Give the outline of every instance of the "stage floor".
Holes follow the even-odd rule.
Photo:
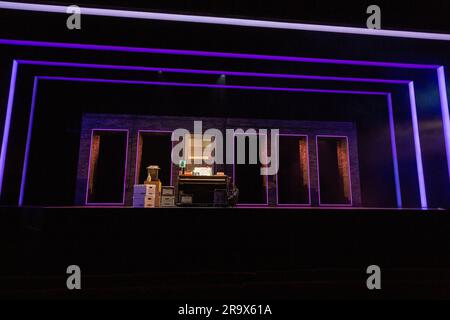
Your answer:
[[[252,205],[239,205],[232,207],[224,207],[184,206],[150,208],[138,208],[129,206],[88,205],[90,206],[47,206],[35,207],[29,206],[20,207],[11,206],[2,208],[5,210],[28,209],[102,209],[145,210],[173,210],[177,209],[188,210],[196,209],[201,210],[209,210],[213,209],[228,210],[233,210],[237,209],[242,210],[258,210],[262,209],[271,210],[283,210],[314,211],[322,211],[327,212],[336,210],[345,211],[354,211],[354,210],[363,212],[394,211],[400,211],[414,213],[424,212],[435,213],[446,211],[446,209],[440,208],[399,208],[377,207],[359,207],[337,206],[327,206],[319,207],[295,205],[272,206],[260,205],[262,206]],[[1,205],[0,210],[2,210]]]
[[[356,208],[335,210],[330,208],[323,209],[233,208],[159,208],[155,209],[71,207],[35,208],[0,207],[0,247],[2,253],[0,294],[16,292],[19,297],[25,294],[51,296],[64,290],[66,273],[67,265],[78,264],[88,280],[85,293],[93,297],[100,297],[102,292],[108,296],[140,296],[155,297],[156,293],[165,298],[232,296],[238,293],[247,297],[340,297],[345,296],[366,297],[366,267],[376,264],[383,270],[383,294],[389,297],[450,297],[450,215],[444,210],[383,210]]]

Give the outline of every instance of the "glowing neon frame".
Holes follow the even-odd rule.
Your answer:
[[[336,81],[359,82],[393,84],[410,84],[412,80],[399,80],[349,77],[317,76],[309,75],[287,74],[262,73],[252,72],[240,72],[220,70],[206,70],[196,69],[174,68],[163,68],[140,66],[108,65],[100,64],[77,63],[67,62],[42,61],[30,60],[15,60],[17,64],[46,66],[67,67],[77,67],[99,69],[128,70],[139,71],[162,71],[172,73],[210,74],[217,75],[222,74],[235,76],[252,77],[284,78],[289,79],[304,79],[324,81]],[[397,155],[395,141],[395,136],[391,97],[389,94],[388,99],[389,115],[391,135],[391,144],[393,148],[394,175],[396,182],[396,194],[398,207],[402,206],[399,175],[398,170]],[[410,98],[415,96],[413,86],[410,90]],[[30,116],[34,116],[33,103]],[[30,141],[30,137],[27,137],[27,141]],[[37,89],[37,84],[33,87]],[[31,132],[29,128],[28,134]],[[26,151],[28,153],[28,145]],[[415,111],[411,110],[412,114]]]
[[[394,176],[395,180],[396,192],[397,203],[398,207],[402,207],[401,193],[400,186],[400,181],[398,171],[397,154],[396,150],[395,135],[391,98],[389,93],[388,98],[389,118],[391,137],[391,142],[394,167]],[[32,101],[32,107],[30,113],[30,122],[27,137],[27,142],[25,154],[24,165],[22,175],[21,190],[19,198],[19,205],[22,205],[23,201],[24,187],[25,189],[26,172],[28,164],[28,160],[29,146],[31,138],[32,118],[34,114],[34,106],[35,92]],[[399,83],[408,83],[408,80],[389,80],[388,82],[395,81]],[[36,82],[33,91],[37,90],[37,84]],[[339,77],[330,77],[334,80]],[[322,80],[328,80],[329,77],[325,79],[319,79]],[[374,79],[378,81],[383,81],[380,79]],[[372,79],[362,79],[365,80],[374,80]],[[193,70],[196,71],[203,71],[201,70]],[[220,71],[214,71],[218,73]],[[303,77],[300,74],[299,77]],[[60,65],[62,63],[57,63]]]
[[[187,50],[163,49],[132,47],[68,43],[19,40],[0,39],[0,44],[24,46],[31,46],[73,49],[95,50],[99,50],[123,52],[148,53],[178,55],[184,55],[208,57],[234,58],[264,60],[318,63],[339,64],[359,66],[371,66],[401,68],[424,69],[432,69],[437,70],[441,103],[441,108],[444,133],[444,138],[446,141],[446,148],[448,172],[450,177],[450,119],[448,116],[448,101],[445,102],[441,99],[447,95],[441,91],[445,88],[445,74],[443,71],[443,66],[437,65],[397,63],[367,61],[312,58],[250,54],[215,52]],[[426,191],[425,187],[419,133],[418,126],[413,126],[414,142],[418,175],[422,175],[419,179],[419,190],[422,209],[427,207]],[[2,187],[4,166],[6,157],[6,148],[4,142],[8,140],[9,129],[11,116],[10,104],[8,100],[8,106],[5,121],[5,134],[3,136],[2,151],[0,155],[0,193]],[[410,91],[410,100],[414,101],[413,105],[415,106],[415,97],[412,97]],[[15,72],[14,70],[15,64],[13,64],[12,79]]]
[[[297,74],[249,72],[222,70],[212,70],[185,68],[150,67],[146,66],[115,65],[71,62],[52,61],[28,60],[16,59],[19,65],[34,65],[41,66],[64,67],[99,69],[113,70],[136,71],[157,72],[190,74],[213,75],[220,75],[244,77],[256,77],[280,79],[293,79],[306,80],[329,81],[356,82],[367,83],[390,84],[401,84],[408,85],[412,80],[383,79],[375,78],[344,77],[340,76],[321,76]]]
[[[34,96],[32,100],[33,108],[34,110],[37,91],[38,80],[66,81],[81,82],[106,83],[123,84],[155,85],[160,86],[191,87],[212,88],[235,89],[249,90],[270,91],[305,92],[320,93],[345,94],[368,95],[390,96],[390,93],[386,92],[365,91],[343,90],[306,89],[300,88],[265,87],[249,86],[224,85],[212,84],[184,83],[177,83],[153,81],[129,80],[100,79],[96,78],[83,78],[69,77],[47,76],[35,76],[35,87],[33,91]],[[26,150],[22,176],[21,191],[19,201],[19,205],[23,204],[24,191],[25,185],[29,151],[30,141],[27,140],[27,150]],[[268,206],[269,202],[268,189],[268,176],[266,176],[267,183],[266,188],[266,194],[267,204],[239,204],[239,206]],[[33,119],[30,117],[27,139],[30,138]],[[233,179],[235,169],[233,163]],[[116,129],[119,130],[127,130],[125,129]]]
[[[110,45],[103,45],[57,42],[7,39],[0,39],[0,45],[28,46],[37,47],[65,49],[70,49],[119,52],[170,55],[178,55],[204,57],[234,59],[242,59],[268,61],[293,62],[313,63],[324,64],[349,65],[353,66],[370,67],[400,68],[405,69],[414,69],[437,70],[441,65],[420,64],[392,62],[383,62],[359,60],[330,59],[324,58],[316,58],[289,56],[254,54],[207,51],[191,50],[169,49],[156,48],[134,47]]]

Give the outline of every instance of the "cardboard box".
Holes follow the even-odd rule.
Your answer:
[[[161,195],[164,196],[174,196],[175,194],[175,188],[172,186],[163,186],[162,189]]]
[[[160,205],[160,197],[158,196],[149,196],[144,199],[144,205],[146,208],[149,207],[159,207]]]
[[[145,181],[145,186],[147,186],[147,191],[150,190],[157,190],[158,194],[159,192],[160,194],[162,185],[159,179],[155,181],[149,181],[151,182]]]
[[[134,185],[133,195],[144,195],[148,193],[155,193],[157,190],[158,185],[156,184],[143,184],[139,185]]]
[[[161,183],[158,181],[154,181],[144,184],[136,185],[134,186],[133,199],[133,207],[139,207],[137,208],[147,207],[145,208],[160,207],[160,193],[158,189]]]
[[[160,206],[163,207],[174,207],[175,205],[175,196],[161,196]]]

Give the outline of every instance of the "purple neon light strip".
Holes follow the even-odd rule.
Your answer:
[[[120,51],[129,52],[141,52],[165,54],[169,54],[192,55],[231,58],[266,60],[287,61],[319,63],[342,64],[365,66],[374,66],[383,67],[404,68],[435,69],[442,67],[437,65],[421,65],[415,64],[393,63],[366,61],[361,61],[309,58],[277,56],[232,53],[212,52],[185,50],[158,49],[129,47],[112,46],[90,45],[50,42],[46,42],[19,40],[0,39],[0,44],[12,45],[33,46],[61,48],[70,48],[90,50]],[[421,199],[426,198],[426,194],[421,191],[426,189],[424,184],[419,186],[421,194]],[[4,163],[0,170],[0,183],[3,179],[4,167]],[[450,167],[450,152],[447,157],[448,166]],[[416,162],[418,166],[420,162],[416,151]],[[418,174],[423,173],[423,168],[418,168]],[[448,121],[450,127],[450,120],[443,117],[443,121]],[[443,138],[447,139],[449,135],[445,134]],[[419,185],[424,178],[419,178]],[[444,102],[441,99],[441,110]],[[6,150],[1,154],[5,156]],[[450,140],[445,143],[450,144]],[[421,201],[423,206],[425,202]],[[419,135],[418,131],[415,135]],[[7,126],[5,122],[5,127]]]
[[[88,205],[99,206],[120,205],[124,205],[125,203],[126,186],[126,182],[128,162],[129,130],[127,129],[119,129],[99,128],[91,129],[91,140],[89,152],[89,161],[87,177],[86,181],[86,185],[85,204]],[[123,195],[123,199],[121,203],[97,203],[89,202],[88,199],[89,191],[88,193],[89,188],[89,184],[91,168],[92,145],[93,141],[93,136],[95,131],[123,132],[126,132],[126,148],[125,163],[124,170]]]
[[[347,136],[333,135],[316,135],[316,140],[315,138],[316,146],[316,158],[317,176],[318,196],[319,202],[319,206],[326,206],[330,207],[339,206],[352,206],[353,202],[352,182],[350,181],[352,180],[351,173],[351,166],[349,156],[350,151],[350,147]],[[349,165],[348,166],[349,183],[350,195],[350,203],[348,204],[325,204],[321,203],[320,190],[320,175],[319,160],[318,143],[318,139],[320,138],[344,138],[346,139],[347,149],[347,160]]]
[[[391,142],[391,149],[393,157],[394,176],[396,188],[396,199],[398,208],[402,208],[402,200],[400,182],[398,163],[398,159],[396,142],[395,135],[395,124],[393,114],[392,98],[390,93],[387,98],[388,104],[389,123]]]
[[[400,84],[409,83],[408,80],[391,80],[364,78],[356,78],[334,77],[310,76],[299,75],[279,74],[256,73],[240,72],[231,72],[228,74],[232,74],[242,76],[262,76],[269,77],[273,76],[278,77],[285,77],[304,78],[302,77],[318,80],[331,80],[354,81],[368,82],[393,83]],[[20,63],[29,64],[41,65],[60,66],[69,67],[104,68],[111,67],[108,65],[99,65],[82,63],[52,62],[44,61],[22,60],[17,60],[20,65]],[[165,68],[168,70],[175,72],[181,72],[186,71],[194,73],[208,73],[217,74],[225,72],[223,71],[205,70],[187,69],[183,69]],[[138,70],[154,71],[159,68],[146,67],[136,66],[138,67],[129,66],[110,66],[112,67],[117,67],[117,69],[134,68]],[[399,190],[396,191],[399,193]]]
[[[256,73],[254,72],[241,72],[209,70],[190,69],[182,68],[162,68],[139,66],[108,65],[81,63],[44,61],[34,60],[17,60],[18,64],[63,67],[76,67],[100,69],[130,70],[149,71],[161,71],[179,73],[208,74],[212,74],[216,75],[223,74],[237,76],[264,77],[304,79],[327,81],[345,81],[360,82],[377,83],[400,84],[409,84],[410,80],[395,80],[385,79],[363,78],[341,77],[318,76],[291,74]],[[396,193],[401,194],[399,187],[399,182],[396,186]],[[394,162],[397,163],[397,162],[396,151],[394,157]],[[398,169],[393,168],[398,177]],[[391,135],[391,139],[395,145],[395,138],[393,141]],[[390,114],[390,118],[394,115]],[[392,133],[392,125],[390,128]],[[171,178],[171,185],[172,183],[172,176]],[[401,207],[401,201],[399,203]]]
[[[27,136],[26,152],[25,153],[26,159],[24,159],[24,164],[28,164],[28,156],[31,138],[31,136]],[[22,179],[21,192],[20,199],[23,199],[23,193],[25,186],[24,182],[26,178],[25,179],[22,175]],[[30,120],[28,131],[28,135],[30,135],[32,130],[32,123],[33,119],[31,117]],[[400,193],[400,185],[396,183],[396,187],[397,193]],[[397,153],[393,154],[394,160],[395,163],[397,161],[396,154]],[[23,167],[23,174],[26,173],[27,168]],[[267,196],[267,201],[268,199],[268,186],[267,184],[266,192]],[[45,77],[35,77],[35,81],[40,79]],[[233,164],[233,166],[233,181],[234,179],[234,174],[235,168]],[[35,99],[34,95],[38,92],[33,92],[33,102]],[[395,135],[390,137],[395,140]],[[388,93],[384,93],[382,94],[389,95],[389,93]],[[20,206],[23,203],[19,203]],[[389,111],[392,112],[391,108]],[[33,115],[34,113],[34,108],[33,110]],[[306,89],[309,90],[313,90],[311,89]],[[367,93],[370,94],[374,94],[372,93]],[[395,141],[392,143],[395,144]],[[395,171],[395,166],[394,169]],[[310,196],[310,191],[309,194]]]
[[[401,84],[408,83],[408,80],[387,80],[379,79],[347,78],[333,77],[311,76],[296,75],[274,74],[255,73],[239,72],[232,72],[228,74],[233,74],[241,76],[248,76],[260,75],[269,77],[273,75],[280,77],[288,77],[292,76],[294,77],[301,78],[305,77],[320,80],[334,80],[353,81],[360,80],[369,82],[374,81],[379,82],[396,83]],[[38,65],[63,66],[71,67],[102,68],[106,68],[111,67],[119,69],[124,69],[131,68],[139,70],[152,71],[160,70],[158,68],[148,67],[144,67],[122,66],[100,65],[87,64],[79,63],[55,62],[42,61],[24,60],[18,60],[18,63]],[[204,72],[209,74],[210,73],[216,74],[223,73],[223,71],[200,70],[192,69],[181,69],[165,68],[168,70],[175,72],[182,72],[186,71],[196,73],[200,73]],[[399,193],[399,190],[396,191]]]
[[[192,56],[218,58],[243,59],[267,61],[299,62],[306,63],[331,64],[370,67],[404,68],[407,69],[438,69],[440,65],[417,64],[409,63],[384,62],[356,60],[298,57],[289,56],[271,55],[221,52],[216,52],[192,50],[167,49],[155,48],[133,47],[108,45],[83,44],[39,41],[6,39],[0,39],[0,44],[6,45],[27,46],[51,48],[87,50],[139,53]]]
[[[127,80],[84,78],[69,77],[49,76],[40,76],[39,79],[46,80],[71,81],[74,82],[86,82],[105,83],[124,84],[147,85],[163,86],[186,87],[214,88],[225,89],[240,89],[245,90],[268,91],[300,92],[317,93],[351,94],[356,95],[365,95],[369,94],[386,96],[387,92],[367,91],[341,90],[315,89],[292,88],[282,87],[250,86],[232,85],[210,84],[185,83],[175,82],[146,81],[140,80]]]
[[[412,82],[408,84],[409,91],[410,101],[412,121],[413,128],[414,142],[415,149],[418,174],[419,184],[419,189],[421,204],[421,208],[428,208],[426,195],[425,182],[423,168],[420,140],[417,113],[415,94],[414,83]]]
[[[32,129],[34,118],[35,109],[36,101],[38,86],[38,78],[34,77],[33,89],[32,102],[31,107],[28,127],[27,136],[27,142],[25,152],[24,161],[22,169],[22,174],[20,190],[19,199],[19,206],[22,206],[24,202],[24,198],[26,183],[27,174],[29,157],[30,147],[31,141]],[[91,138],[91,144],[92,142],[92,136]],[[90,161],[89,164],[90,166]]]
[[[329,76],[302,75],[300,74],[286,74],[270,73],[248,72],[233,71],[221,70],[205,70],[199,69],[177,68],[152,67],[142,66],[116,65],[62,62],[29,60],[17,60],[19,64],[60,67],[70,67],[83,68],[102,69],[115,70],[138,71],[162,72],[171,73],[195,74],[212,75],[222,75],[244,77],[259,77],[270,78],[293,79],[315,80],[322,81],[332,81],[355,82],[373,83],[394,84],[402,84],[407,85],[411,80],[380,79],[372,78],[345,77]]]
[[[279,134],[279,136],[300,137],[306,138],[307,159],[307,163],[308,183],[308,203],[300,204],[285,204],[279,203],[278,181],[278,172],[275,176],[276,182],[276,202],[277,206],[311,206],[311,188],[310,177],[309,148],[309,139],[308,135],[300,134]]]
[[[441,108],[443,125],[445,141],[447,160],[448,169],[449,177],[450,179],[450,122],[449,107],[448,103],[446,83],[445,76],[445,71],[443,65],[437,69],[440,98],[441,104]]]
[[[9,137],[10,128],[12,111],[14,98],[15,87],[17,75],[18,63],[15,61],[13,61],[11,76],[10,83],[9,93],[6,111],[5,122],[2,143],[1,151],[0,156],[0,196],[2,192],[5,164],[6,160],[6,155]]]
[[[178,22],[221,25],[275,29],[305,31],[321,32],[377,36],[431,40],[450,41],[450,34],[422,32],[391,30],[379,30],[364,28],[299,23],[277,21],[235,18],[180,14],[162,13],[154,12],[95,8],[89,7],[81,7],[80,12],[84,15],[103,16],[119,18],[124,18]],[[5,9],[52,13],[67,14],[67,6],[29,3],[10,2],[0,1],[0,8]]]

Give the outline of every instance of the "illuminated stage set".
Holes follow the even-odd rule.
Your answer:
[[[29,40],[0,39],[0,43],[10,55],[9,68],[10,86],[5,104],[4,125],[0,163],[1,202],[8,205],[37,206],[131,205],[134,184],[143,184],[144,168],[150,165],[160,166],[163,186],[175,186],[174,195],[178,200],[178,168],[169,162],[170,133],[177,128],[185,128],[203,116],[208,128],[280,129],[280,173],[262,178],[254,175],[255,165],[212,167],[210,175],[223,174],[239,191],[238,204],[275,207],[309,207],[445,208],[449,206],[450,148],[450,126],[444,61],[428,63],[418,56],[392,59],[344,57],[340,45],[324,54],[311,55],[311,48],[300,48],[294,56],[289,50],[282,54],[283,39],[275,36],[279,32],[302,36],[310,36],[306,25],[193,16],[176,16],[149,13],[139,18],[146,23],[171,26],[186,24],[192,33],[207,34],[220,27],[229,35],[213,46],[199,45],[193,50],[177,37],[173,37],[175,49],[161,49],[162,35],[155,38],[153,47]],[[415,49],[431,39],[446,47],[448,39],[443,35],[317,26],[314,35],[320,43],[324,37],[338,40],[344,38],[365,48],[400,38],[408,38]],[[273,44],[264,49],[235,49],[241,41],[236,31],[261,36],[269,29],[273,32]],[[1,6],[17,14],[60,12],[61,6],[5,4]],[[133,17],[129,11],[87,10],[87,15]],[[63,115],[71,119],[52,127],[48,121]],[[62,101],[53,107],[56,98]],[[215,50],[221,43],[223,51]]]
[[[164,242],[173,253],[185,247],[234,248],[236,254],[224,263],[218,255],[205,264],[186,258],[178,267],[187,269],[242,270],[289,268],[311,265],[291,253],[314,237],[316,248],[335,248],[336,265],[317,254],[322,251],[301,247],[314,266],[339,266],[338,251],[351,260],[347,265],[359,265],[375,257],[393,266],[450,266],[449,258],[439,260],[448,240],[448,218],[441,214],[450,207],[450,126],[447,90],[450,41],[448,35],[311,25],[270,21],[163,14],[86,8],[82,34],[56,27],[66,7],[0,2],[0,14],[9,16],[9,30],[0,29],[1,110],[0,206],[9,222],[1,223],[9,243],[33,243],[40,248],[17,256],[13,244],[6,249],[13,257],[5,265],[13,273],[35,259],[39,251],[59,268],[76,256],[98,271],[113,257],[113,249],[105,253],[86,240],[101,232],[123,256],[116,265],[119,271],[134,257],[124,243],[149,243],[160,263],[144,260],[132,271],[176,269],[174,259],[156,245]],[[262,164],[236,164],[236,144],[241,134],[234,134],[232,153],[223,146],[223,154],[235,163],[209,164],[204,156],[197,164],[171,162],[172,132],[181,127],[193,133],[195,121],[202,121],[203,130],[216,129],[225,136],[226,129],[267,129],[267,145],[251,146],[252,134],[243,137],[247,161],[251,151],[270,154],[271,130],[278,129],[279,167],[277,174],[261,175]],[[55,261],[58,243],[66,243],[72,250],[62,261]],[[186,150],[199,144],[203,152],[205,143],[193,136],[183,139]],[[92,25],[99,18],[107,29],[118,31],[107,36]],[[221,225],[237,232],[235,241],[219,230]],[[365,246],[373,249],[373,256],[353,253]],[[429,232],[442,241],[416,236],[418,232]],[[267,261],[262,258],[263,247],[274,253]],[[76,227],[83,230],[77,241],[65,234],[77,234]],[[97,260],[95,247],[104,253],[105,261]],[[46,273],[50,263],[34,268]],[[242,252],[254,248],[252,260]],[[251,226],[256,230],[252,237],[245,235]],[[181,230],[184,225],[192,229],[190,235]],[[400,236],[401,221],[408,225]],[[25,19],[33,29],[19,24]],[[159,230],[178,236],[165,237]],[[147,235],[145,240],[138,237],[139,231]],[[45,17],[47,26],[36,22]],[[383,237],[381,243],[368,237]],[[420,253],[431,258],[421,260]]]
[[[203,131],[194,135],[194,118],[182,117],[84,114],[83,118],[78,166],[76,205],[132,205],[134,186],[145,183],[148,176],[146,168],[151,164],[159,167],[158,179],[162,186],[174,186],[175,202],[167,207],[173,207],[177,204],[184,206],[222,206],[229,207],[235,204],[245,206],[297,207],[306,206],[357,206],[361,204],[357,149],[357,136],[354,124],[349,122],[333,122],[241,119],[237,118],[195,118],[195,121],[202,121],[203,129],[214,128],[241,128],[241,132],[233,130],[232,152],[236,150],[240,137],[245,149],[245,164],[239,164],[235,152],[232,163],[208,163],[208,159],[195,163],[188,161],[184,170],[172,162],[171,151],[175,144],[170,138],[174,129],[183,128],[192,133],[190,139],[183,137],[185,149],[193,147],[195,137],[199,139],[200,156],[191,155],[184,158],[201,158],[211,139],[202,141]],[[275,175],[261,175],[261,163],[250,163],[251,140],[257,141],[254,148],[257,152],[273,143],[278,138],[279,170]],[[275,128],[281,131],[275,135],[265,133],[268,138],[265,144],[258,140],[255,132],[249,133],[250,128]],[[227,203],[233,189],[237,189],[236,203]],[[190,194],[187,190],[179,190],[179,181],[188,189],[190,184],[196,185]],[[224,192],[219,203],[214,201],[214,193]],[[225,150],[225,141],[219,144]],[[196,173],[200,168],[207,169],[202,172]],[[189,201],[183,204],[182,199]]]

